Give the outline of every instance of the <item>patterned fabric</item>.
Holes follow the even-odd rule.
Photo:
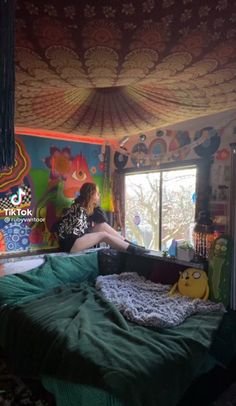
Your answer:
[[[72,234],[78,237],[80,237],[85,234],[89,227],[88,222],[88,217],[86,212],[84,208],[78,203],[73,203],[71,207],[69,208],[64,216],[58,226],[58,234],[59,238],[64,239],[68,236],[72,235]]]
[[[0,349],[0,406],[5,406],[56,406],[53,397],[44,389],[39,381],[35,379],[26,378],[25,377],[23,381],[19,376],[14,375],[7,365]]]
[[[211,2],[207,0],[149,0],[131,1],[101,0],[59,1],[41,2],[37,0],[17,1],[16,24],[16,125],[90,136],[101,136],[105,138],[119,138],[168,125],[181,121],[230,109],[236,107],[236,32],[235,28],[236,14],[236,1],[218,0]]]
[[[129,320],[141,325],[152,327],[169,327],[176,326],[183,322],[189,316],[196,313],[204,313],[214,311],[225,311],[223,304],[216,304],[212,302],[199,299],[193,299],[179,295],[169,296],[171,285],[156,284],[140,276],[136,273],[123,273],[120,275],[99,276],[96,281],[96,288],[101,291],[105,298],[115,304],[123,315]]]

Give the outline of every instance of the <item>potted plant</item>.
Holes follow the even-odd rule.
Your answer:
[[[193,259],[194,255],[194,248],[192,244],[191,245],[188,241],[184,241],[180,243],[181,244],[177,246],[177,259],[189,262],[190,261]]]

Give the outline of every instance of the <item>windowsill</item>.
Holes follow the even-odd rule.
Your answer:
[[[191,262],[178,259],[175,257],[166,257],[161,255],[163,254],[159,251],[152,250],[149,252],[144,254],[140,254],[140,256],[152,259],[160,260],[160,261],[168,263],[172,263],[189,267],[201,269],[207,269],[208,265],[207,261],[199,262],[195,262],[191,261]]]
[[[26,250],[19,251],[7,252],[0,253],[0,263],[3,262],[7,262],[8,259],[26,258],[29,257],[42,256],[51,253],[59,252],[59,249],[57,249],[53,248],[55,249],[39,250],[34,250],[30,251]]]

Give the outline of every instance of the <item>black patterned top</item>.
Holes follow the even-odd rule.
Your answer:
[[[59,238],[64,239],[68,236],[70,235],[74,235],[80,237],[85,234],[89,227],[88,218],[88,216],[85,209],[78,203],[74,202],[62,218],[58,225],[58,234]]]
[[[93,222],[96,223],[101,223],[107,221],[106,215],[100,207],[96,207],[92,215],[88,216],[84,207],[82,207],[80,203],[74,202],[71,206],[66,212],[60,221],[57,226],[57,231],[59,239],[66,239],[67,236],[74,235],[80,237],[90,230]]]

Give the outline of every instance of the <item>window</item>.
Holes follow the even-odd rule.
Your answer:
[[[182,168],[134,174],[125,174],[125,224],[126,238],[133,242],[143,245],[150,249],[157,250],[164,250],[168,249],[171,243],[172,239],[183,239],[192,242],[192,234],[195,216],[195,196],[197,168],[194,166],[186,168]]]

